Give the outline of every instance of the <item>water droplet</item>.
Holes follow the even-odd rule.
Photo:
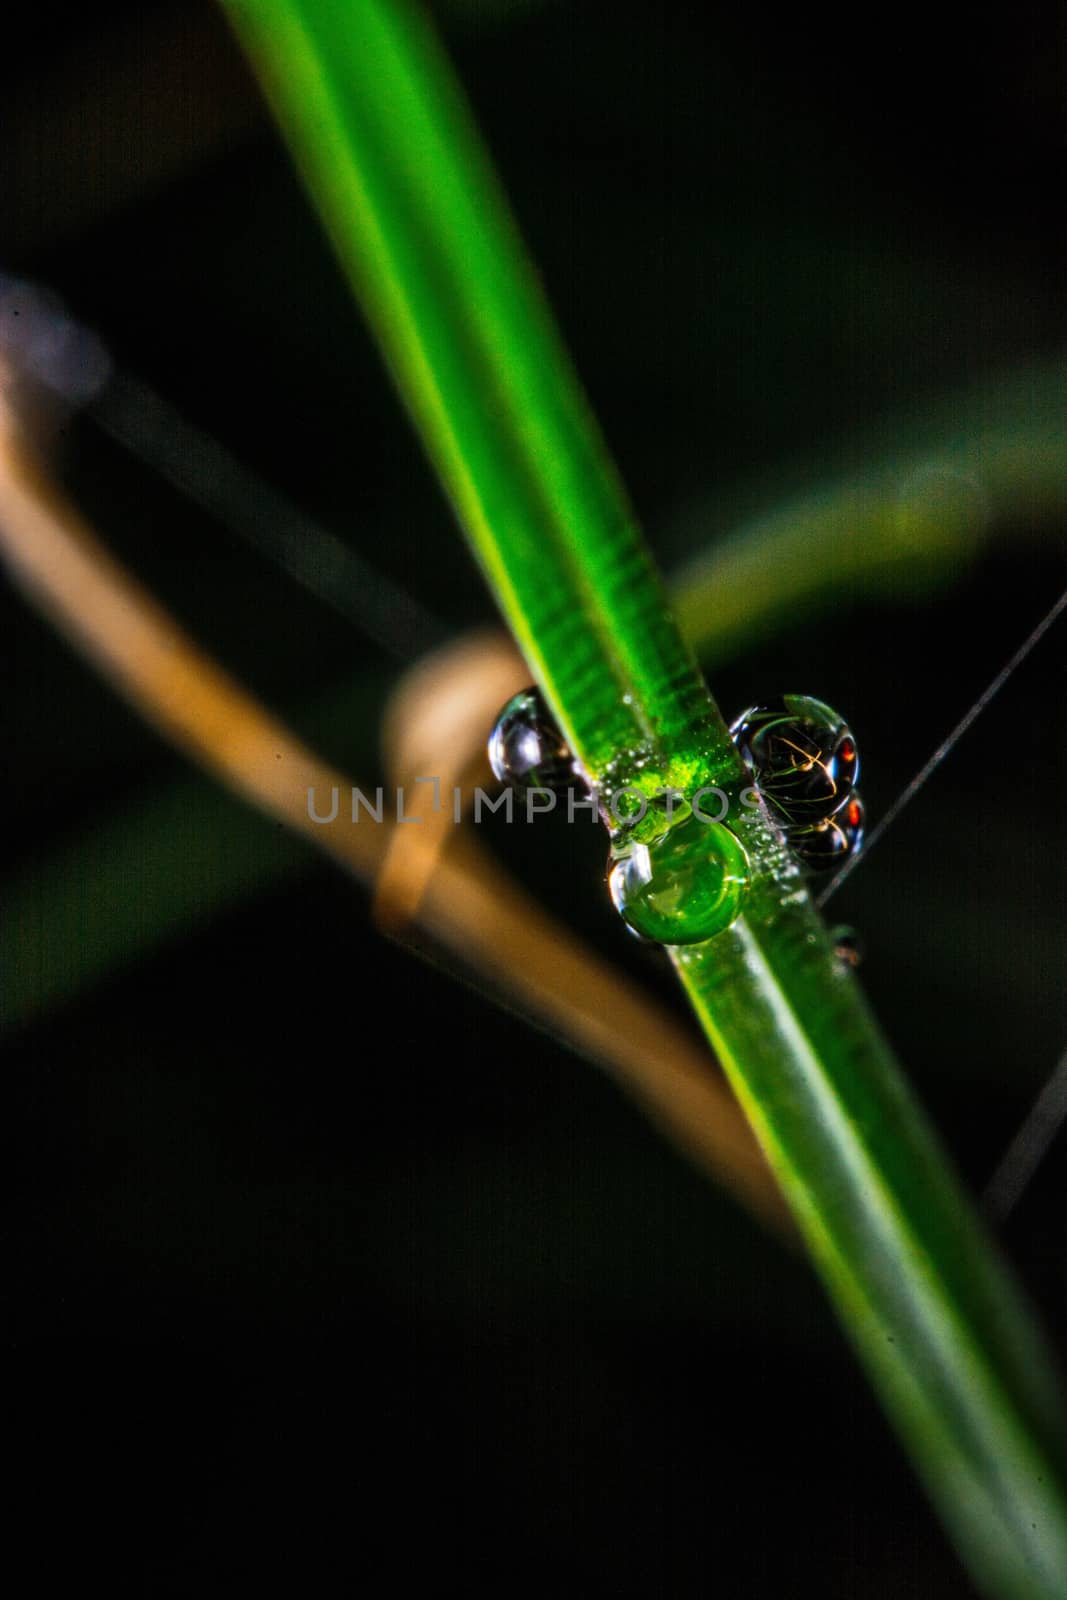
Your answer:
[[[864,948],[862,940],[855,929],[842,923],[832,929],[830,935],[835,957],[841,966],[854,969],[860,966],[864,957]]]
[[[687,945],[705,941],[731,925],[737,918],[749,878],[748,859],[737,837],[723,824],[706,822],[691,814],[649,844],[617,839],[612,851],[616,858],[609,874],[609,887],[614,904],[632,932],[645,939],[672,945]]]
[[[812,827],[789,829],[787,835],[789,845],[803,865],[813,871],[823,871],[837,868],[861,847],[865,825],[866,815],[862,800],[855,793],[839,811]]]
[[[488,752],[491,767],[498,780],[518,788],[565,789],[575,782],[574,758],[540,690],[532,687],[515,695],[500,712],[489,739]]]
[[[846,804],[858,779],[860,762],[856,740],[844,719],[825,703],[808,696],[789,694],[745,711],[734,723],[731,732],[740,755],[752,771],[759,791],[786,831],[799,827],[807,828],[823,822]]]

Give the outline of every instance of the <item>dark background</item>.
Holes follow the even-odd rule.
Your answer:
[[[216,814],[247,839],[248,880],[202,899],[187,886],[218,849],[210,792],[9,592],[4,592],[4,883],[40,883],[40,942],[101,954],[97,979],[49,996],[4,1038],[3,1332],[10,1558],[140,1592],[181,1595],[362,1582],[373,1592],[780,1596],[811,1582],[825,1597],[970,1594],[808,1271],[680,1159],[603,1077],[454,977],[375,934],[363,892],[229,802]],[[835,470],[871,425],[888,437],[931,397],[1063,349],[1064,35],[1058,6],[952,20],[912,5],[860,22],[751,8],[534,4],[440,6],[437,13],[600,416],[658,551],[668,564],[724,531],[715,509]],[[1,267],[51,284],[135,372],[458,631],[493,612],[222,21],[201,5],[94,7],[73,26],[49,3],[4,23]],[[870,996],[966,1178],[979,1188],[1067,1038],[1061,919],[1066,878],[1063,635],[1052,633],[841,896],[840,912],[863,932]],[[714,677],[726,711],[787,688],[845,707],[863,743],[868,804],[876,817],[1065,586],[1064,538],[1008,525],[954,585],[908,601],[864,602],[763,639]],[[61,457],[68,485],[103,535],[220,658],[300,729],[337,683],[358,683],[366,715],[317,732],[326,749],[374,781],[377,714],[399,665],[80,418],[67,427]],[[632,946],[603,902],[601,840],[550,826],[497,844],[547,901],[671,1005],[679,1005],[658,959]],[[1056,1147],[1006,1230],[1006,1246],[1064,1351],[1063,1149]],[[139,844],[123,819],[176,795],[166,844]],[[108,929],[130,919],[149,928],[136,961],[108,958]],[[96,869],[56,899],[54,865],[79,851]],[[32,995],[39,949],[15,951],[19,993]]]

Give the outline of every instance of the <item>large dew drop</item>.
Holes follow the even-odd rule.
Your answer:
[[[752,707],[736,720],[731,730],[738,751],[753,773],[759,790],[786,830],[818,826],[847,804],[859,776],[859,757],[855,738],[843,718],[826,704],[810,696],[788,694],[760,706]]]
[[[823,872],[837,869],[851,856],[857,853],[862,846],[866,819],[865,808],[859,795],[854,793],[845,806],[830,817],[813,827],[789,830],[787,836],[791,848],[805,867],[814,872]]]
[[[722,823],[708,823],[692,814],[651,844],[632,843],[610,869],[609,887],[614,904],[632,932],[644,939],[670,945],[686,945],[705,941],[729,927],[737,918],[748,882],[748,859],[737,837]]]

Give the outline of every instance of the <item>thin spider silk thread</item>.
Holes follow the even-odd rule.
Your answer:
[[[1067,1051],[1066,1049],[1040,1091],[998,1165],[983,1194],[983,1205],[988,1215],[1001,1223],[1005,1220],[1032,1178],[1059,1131],[1067,1111]]]
[[[1067,1054],[1065,1050],[1004,1153],[984,1193],[982,1202],[989,1216],[1003,1223],[1032,1179],[1067,1116]],[[872,831],[865,846],[842,867],[816,902],[821,908],[884,834],[1047,632],[1067,606],[1066,590],[914,777]]]
[[[894,822],[995,697],[1015,671],[1040,641],[1067,606],[1067,589],[1030,633],[1019,648],[947,736],[870,832],[864,846],[843,865],[815,901],[821,909],[836,892]]]

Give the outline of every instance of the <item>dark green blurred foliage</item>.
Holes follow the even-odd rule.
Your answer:
[[[807,1273],[689,1170],[612,1088],[566,1052],[372,931],[363,894],[227,800],[214,800],[15,597],[5,592],[5,876],[24,874],[79,848],[112,863],[127,839],[130,902],[184,906],[174,938],[6,1041],[8,1434],[22,1486],[16,1516],[36,1559],[103,1564],[138,1593],[214,1593],[278,1576],[300,1587],[362,1579],[378,1594],[410,1581],[473,1593],[788,1595],[815,1571],[828,1597],[967,1592]],[[899,426],[936,394],[1063,350],[1062,20],[1052,5],[932,28],[927,10],[896,10],[877,47],[834,18],[582,5],[441,6],[441,22],[609,439],[666,563],[727,531],[714,510],[852,463],[858,434]],[[109,339],[117,357],[459,630],[491,610],[294,179],[214,12],[198,5],[154,18],[119,5],[80,20],[56,69],[57,14],[45,4],[11,27],[2,73],[19,111],[3,141],[13,269],[47,280]],[[870,996],[965,1174],[979,1186],[1067,1036],[1061,950],[1066,875],[1063,640],[1051,635],[843,893],[835,911],[862,931]],[[61,441],[65,479],[102,534],[228,666],[359,777],[375,778],[376,718],[395,665],[80,419]],[[861,605],[761,640],[715,675],[727,711],[794,689],[842,706],[863,743],[865,797],[875,819],[1065,585],[1064,543],[1005,526],[978,565],[937,597]],[[657,959],[632,947],[603,900],[600,839],[554,826],[492,833],[495,844],[544,898],[673,1005]],[[1062,1350],[1067,1324],[1059,1235],[1065,1154],[1055,1146],[1006,1239]],[[71,891],[70,944],[108,945],[107,901]],[[72,86],[125,105],[109,63],[141,88],[122,118],[71,116]],[[197,915],[215,849],[231,887]],[[365,684],[358,710],[313,713],[353,680]],[[155,806],[156,834],[122,829]],[[764,1537],[769,1502],[782,1537]]]

